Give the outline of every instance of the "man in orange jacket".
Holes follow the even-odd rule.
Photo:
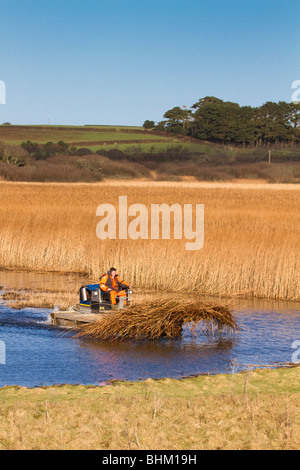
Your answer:
[[[112,305],[116,305],[116,297],[126,297],[126,292],[123,290],[126,288],[131,288],[131,285],[125,282],[117,275],[116,268],[111,268],[105,275],[101,277],[100,282],[100,289],[104,292],[109,294],[110,301]],[[126,301],[125,299],[124,305],[126,305]]]

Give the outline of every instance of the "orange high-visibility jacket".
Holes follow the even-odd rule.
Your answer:
[[[129,287],[129,284],[125,282],[117,275],[113,278],[110,274],[111,273],[108,273],[101,277],[100,282],[100,289],[106,293],[108,289],[112,289],[117,291],[118,292],[127,287]]]

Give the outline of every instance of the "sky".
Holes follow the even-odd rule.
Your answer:
[[[160,121],[166,111],[176,106],[191,106],[204,96],[215,96],[226,101],[233,101],[243,105],[259,106],[268,101],[291,101],[293,81],[300,80],[300,0],[83,0],[0,0],[0,80],[6,84],[6,104],[0,104],[0,123],[68,125],[100,124],[107,125],[142,125],[146,119]]]

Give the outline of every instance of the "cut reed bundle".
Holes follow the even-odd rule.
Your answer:
[[[103,340],[139,340],[148,339],[153,340],[162,337],[176,338],[180,336],[182,332],[182,327],[184,323],[188,323],[193,333],[196,333],[196,328],[201,322],[205,332],[213,332],[225,330],[233,331],[238,329],[235,319],[227,306],[221,305],[216,305],[198,300],[187,300],[179,301],[172,298],[157,298],[150,302],[144,303],[138,303],[129,307],[124,310],[116,311],[110,314],[105,315],[98,321],[84,328],[78,335],[81,337],[90,337]]]

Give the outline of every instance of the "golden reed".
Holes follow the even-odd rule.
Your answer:
[[[251,296],[275,299],[300,299],[300,188],[284,185],[219,185],[179,183],[147,183],[129,182],[90,184],[76,184],[10,183],[0,182],[1,209],[0,214],[0,266],[7,268],[21,268],[33,270],[88,273],[91,281],[96,281],[111,266],[116,266],[123,277],[135,287],[153,292],[162,290],[210,295]],[[99,204],[108,203],[118,206],[118,197],[127,195],[129,204],[141,203],[150,208],[150,204],[205,204],[205,238],[203,250],[195,251],[185,251],[185,240],[121,240],[98,240],[95,227],[99,221],[96,211]]]
[[[142,302],[131,305],[124,310],[117,311],[112,315],[105,315],[98,321],[83,328],[78,337],[90,337],[103,340],[130,340],[157,339],[163,336],[171,338],[176,338],[181,336],[184,323],[190,324],[191,334],[198,335],[197,326],[201,332],[214,333],[225,331],[234,331],[239,329],[232,314],[227,306],[214,304],[196,299],[174,299],[174,295],[167,297],[159,297],[149,302]]]

